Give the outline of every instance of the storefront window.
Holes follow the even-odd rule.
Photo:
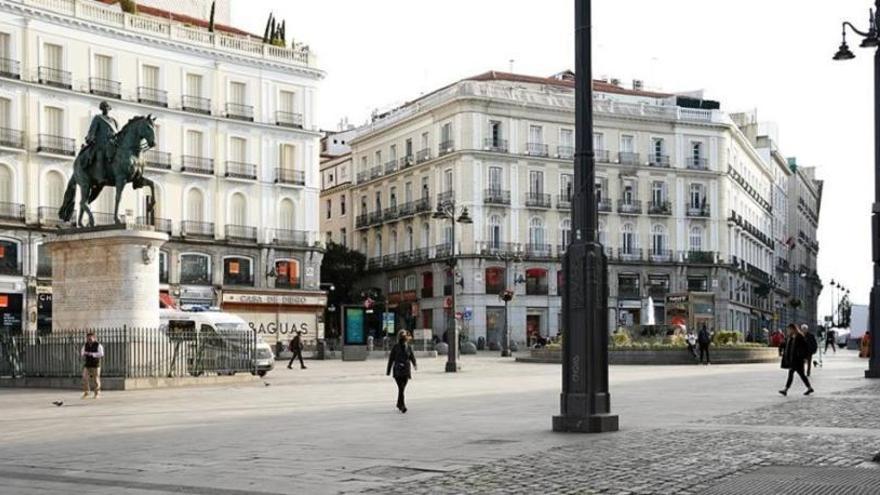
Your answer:
[[[620,275],[618,279],[618,297],[628,299],[640,299],[641,295],[638,276],[630,275]]]
[[[23,298],[22,294],[0,293],[0,333],[8,335],[22,335],[22,321]]]
[[[444,296],[448,296],[453,294],[453,288],[454,278],[452,270],[446,270],[445,274],[444,287]]]
[[[0,274],[11,275],[15,275],[20,274],[18,251],[18,244],[12,241],[6,240],[0,240]]]
[[[422,281],[421,298],[428,298],[433,297],[433,272],[422,272]],[[430,329],[430,326],[426,327]]]
[[[501,267],[490,267],[485,270],[486,293],[489,294],[500,294],[506,289],[506,284],[505,269]]]
[[[297,289],[301,287],[299,264],[297,260],[280,260],[275,262],[276,280],[276,288]]]
[[[539,268],[526,269],[526,295],[548,295],[548,290],[547,271]]]
[[[210,266],[210,257],[202,254],[183,254],[180,258],[180,283],[191,285],[211,285],[212,281]]]
[[[252,262],[249,258],[239,257],[232,257],[224,259],[224,285],[242,285],[253,286],[254,280],[252,266]]]
[[[51,333],[52,329],[52,293],[46,293],[42,292],[37,294],[37,330],[39,335],[47,335]]]
[[[487,344],[491,350],[497,350],[501,343],[506,324],[505,319],[505,307],[486,307],[486,336]]]
[[[688,277],[688,290],[692,292],[707,292],[708,288],[707,279],[704,277]]]

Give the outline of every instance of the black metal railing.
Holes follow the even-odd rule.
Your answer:
[[[303,114],[284,111],[275,111],[275,117],[276,125],[280,126],[297,128],[302,129],[303,127]]]
[[[26,221],[26,214],[25,205],[16,203],[6,202],[0,202],[0,219],[8,221],[12,221],[17,223]]]
[[[214,238],[215,234],[215,229],[214,224],[210,222],[192,221],[181,221],[181,235],[187,237],[201,237]]]
[[[410,217],[415,214],[415,206],[414,202],[411,201],[400,204],[398,207],[398,214],[400,218]]]
[[[10,78],[15,79],[21,79],[20,65],[20,61],[0,57],[0,77]]]
[[[438,146],[438,156],[442,156],[449,153],[453,152],[455,147],[453,140],[448,140],[441,142]]]
[[[38,69],[38,82],[41,84],[58,87],[66,89],[72,89],[71,76],[71,72],[44,66],[40,66]]]
[[[503,139],[488,138],[484,138],[484,150],[487,151],[507,153],[509,150],[508,141]]]
[[[620,199],[618,202],[618,212],[622,214],[640,214],[642,211],[642,205],[641,200],[629,200]]]
[[[225,235],[227,240],[237,241],[256,242],[258,237],[258,232],[256,227],[230,224],[225,224]]]
[[[304,231],[284,229],[274,229],[271,234],[272,234],[273,243],[277,245],[287,246],[306,247],[308,246],[308,232]]]
[[[520,244],[516,243],[496,241],[483,241],[476,244],[477,252],[482,256],[512,256],[521,254]]]
[[[498,188],[490,188],[484,190],[484,204],[509,205],[511,204],[511,194],[509,190],[505,190]]]
[[[365,182],[369,180],[369,172],[367,171],[361,171],[357,173],[357,183],[361,183]]]
[[[631,152],[619,152],[618,157],[619,163],[626,165],[639,165],[640,157],[639,153]]]
[[[612,203],[610,198],[604,198],[597,200],[597,206],[600,213],[604,212],[605,213],[610,213],[612,210]]]
[[[214,162],[212,158],[208,158],[195,156],[183,155],[181,158],[181,172],[187,172],[208,175],[214,175]]]
[[[658,249],[652,249],[649,253],[648,257],[650,262],[659,263],[668,263],[673,261],[674,256],[672,250]]]
[[[642,261],[643,257],[643,250],[640,248],[634,248],[624,249],[620,248],[622,249],[618,249],[617,255],[617,259],[622,262],[635,262]]]
[[[37,152],[43,152],[69,156],[75,156],[75,139],[66,137],[43,134],[38,134]]]
[[[370,213],[368,221],[369,225],[378,225],[382,223],[383,219],[383,211],[375,211]]]
[[[557,146],[557,157],[561,159],[573,159],[575,150],[573,146]]]
[[[453,254],[452,244],[448,243],[443,243],[445,244],[440,244],[435,246],[435,258],[446,258],[452,256]]]
[[[356,228],[359,229],[369,226],[368,213],[364,213],[356,216]]]
[[[569,192],[565,192],[557,195],[557,209],[567,210],[571,209],[572,203],[572,196]]]
[[[422,213],[431,212],[431,208],[430,199],[427,197],[423,197],[413,202],[416,215],[417,214]]]
[[[257,166],[253,164],[234,161],[227,161],[226,164],[225,177],[255,180],[257,179]]]
[[[526,152],[525,154],[530,156],[545,157],[549,157],[549,147],[547,144],[539,143],[530,143],[526,143]]]
[[[525,202],[526,207],[539,208],[552,208],[552,202],[550,194],[534,192],[527,192]]]
[[[390,221],[398,219],[398,208],[395,204],[383,210],[383,221]]]
[[[671,215],[671,203],[668,201],[652,201],[648,203],[648,214],[653,215]]]
[[[686,161],[686,165],[687,169],[696,170],[708,170],[708,161],[706,158],[696,157],[688,157]]]
[[[41,226],[48,227],[55,227],[62,223],[59,217],[59,207],[55,206],[40,206],[37,211],[38,213],[38,221]]]
[[[141,86],[137,88],[137,96],[138,102],[163,107],[168,107],[167,91],[154,88]]]
[[[189,112],[210,115],[211,113],[211,100],[207,98],[197,96],[183,95],[181,98],[181,109]]]
[[[173,227],[173,223],[171,219],[161,218],[155,218],[155,222],[154,227],[157,232],[164,232],[168,234],[172,234]],[[137,224],[142,225],[150,225],[148,218],[144,216],[141,216],[136,219]]]
[[[709,204],[703,204],[699,206],[689,205],[686,212],[686,216],[691,217],[711,217],[711,210]]]
[[[438,206],[445,205],[445,204],[454,203],[455,199],[455,195],[454,191],[446,191],[437,195],[437,202]]]
[[[105,352],[100,362],[102,378],[159,378],[247,373],[256,371],[257,360],[271,359],[272,353],[256,349],[258,340],[255,332],[248,328],[206,330],[202,327],[195,330],[183,329],[171,326],[156,328],[127,328],[91,329]],[[56,330],[52,334],[33,337],[5,337],[0,344],[4,352],[0,353],[0,369],[11,371],[14,377],[77,378],[82,377],[83,361],[81,350],[86,340],[86,330]]]
[[[22,131],[9,128],[0,127],[0,146],[19,149],[24,149],[24,135]]]
[[[385,175],[393,173],[397,171],[397,161],[398,160],[394,159],[393,160],[387,161],[384,166],[384,171]]]
[[[419,150],[416,155],[416,161],[417,163],[421,163],[431,159],[431,156],[430,149],[426,148],[425,149]]]
[[[715,264],[715,253],[710,251],[698,251],[692,250],[686,252],[684,257],[685,261],[690,263],[711,264]]]
[[[415,162],[414,156],[412,155],[405,155],[399,159],[399,168],[402,169],[412,166]]]
[[[293,170],[285,168],[276,168],[275,182],[282,184],[290,184],[304,186],[305,184],[305,171]]]
[[[227,118],[254,122],[254,107],[249,105],[227,102],[225,106],[225,113]]]
[[[552,254],[552,246],[549,244],[537,244],[529,243],[524,245],[524,254],[526,258],[550,258]]]
[[[92,77],[89,80],[89,93],[112,98],[121,99],[121,82],[102,78]]]
[[[154,150],[147,150],[144,154],[144,166],[156,169],[169,170],[172,168],[171,154],[169,152],[165,152]]]
[[[669,155],[656,154],[652,154],[649,158],[649,166],[653,167],[664,168],[670,168],[670,159]]]
[[[378,165],[373,167],[370,170],[370,178],[373,179],[377,178],[381,176],[382,176],[382,166]]]

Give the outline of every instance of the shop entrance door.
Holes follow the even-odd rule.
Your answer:
[[[537,339],[540,334],[541,324],[541,315],[527,315],[526,324],[527,337],[527,341],[528,347],[531,347]]]

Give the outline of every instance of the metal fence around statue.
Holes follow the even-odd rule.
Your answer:
[[[241,372],[255,372],[257,335],[251,330],[216,330],[206,327],[202,329],[170,330],[166,327],[152,329],[123,327],[69,332],[57,331],[49,335],[22,335],[0,339],[0,376],[13,377],[80,377],[84,361],[80,353],[89,331],[95,333],[104,350],[101,366],[102,377],[135,378],[153,378],[216,375],[230,375]]]

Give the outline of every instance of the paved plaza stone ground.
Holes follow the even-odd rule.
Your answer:
[[[176,493],[232,495],[254,494],[421,493],[606,493],[623,494],[880,493],[880,466],[870,459],[880,451],[880,383],[861,379],[866,363],[849,351],[830,356],[812,375],[817,394],[805,398],[798,382],[786,399],[776,393],[786,377],[777,364],[648,367],[612,366],[612,408],[620,416],[621,432],[599,435],[564,435],[550,432],[551,416],[558,412],[560,369],[559,365],[519,364],[487,354],[465,357],[461,374],[445,374],[443,358],[422,360],[408,394],[409,413],[402,415],[395,411],[393,380],[384,376],[384,362],[311,361],[308,370],[275,369],[263,382],[233,386],[108,393],[103,399],[82,401],[75,392],[0,389],[0,494],[155,494]],[[50,403],[61,398],[66,402],[61,408]]]

